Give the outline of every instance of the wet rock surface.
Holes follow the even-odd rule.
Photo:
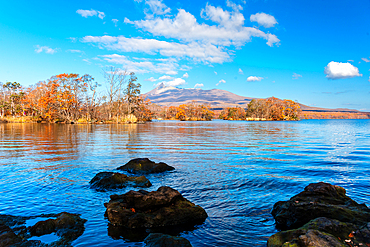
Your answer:
[[[312,246],[370,246],[370,209],[364,204],[359,204],[347,196],[344,188],[326,183],[321,182],[308,185],[304,191],[293,197],[289,201],[281,202],[277,202],[274,206],[272,213],[276,221],[277,228],[287,230],[275,234],[268,239],[268,247],[289,246],[295,246],[299,247]]]
[[[188,240],[184,238],[180,237],[175,237],[170,235],[159,233],[151,233],[144,241],[146,247],[192,247],[192,246]]]
[[[198,224],[203,222],[208,216],[204,209],[192,203],[183,197],[178,191],[166,186],[162,186],[156,191],[149,192],[144,190],[136,191],[130,191],[122,195],[111,195],[111,199],[109,202],[104,204],[107,209],[105,215],[113,226],[122,226],[133,229],[136,228],[148,228],[172,226],[190,224]]]
[[[0,215],[0,247],[11,246],[71,246],[71,243],[84,233],[84,226],[85,220],[79,217],[79,215],[64,212],[59,214],[51,214],[28,217],[5,215]],[[47,244],[34,240],[27,240],[33,236],[42,236],[43,235],[54,233],[60,238],[52,243]],[[30,219],[40,218],[38,217],[49,218],[57,218],[55,219],[49,219],[37,222],[34,226],[28,227],[25,226],[26,221]]]
[[[131,173],[160,173],[162,172],[174,170],[175,168],[166,164],[167,163],[159,162],[161,163],[156,163],[152,161],[147,158],[140,158],[136,159],[133,159],[124,165],[117,168],[119,170],[127,171]]]
[[[22,239],[14,233],[12,229],[9,227],[5,225],[0,223],[0,247],[10,246],[14,246],[15,244],[23,242],[22,241]]]
[[[345,222],[360,224],[370,222],[370,209],[364,204],[359,204],[347,196],[344,188],[326,183],[321,182],[308,185],[304,190],[304,191],[293,197],[288,201],[277,202],[274,206],[272,212],[276,222],[276,226],[280,229],[285,230],[300,227],[313,219],[320,217],[325,217],[339,220]]]
[[[152,185],[148,179],[144,176],[136,177],[131,177],[124,174],[112,172],[99,172],[90,182],[90,186],[91,188],[103,191],[112,189],[116,189],[123,188],[128,186],[137,187],[149,187]]]

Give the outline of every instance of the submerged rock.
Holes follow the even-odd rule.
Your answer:
[[[275,219],[277,227],[281,229],[293,229],[274,234],[268,240],[268,247],[293,246],[302,247],[352,246],[370,246],[370,209],[364,204],[359,204],[347,196],[344,188],[326,183],[321,182],[308,185],[304,191],[293,197],[289,201],[275,203],[272,213]]]
[[[347,196],[344,188],[326,183],[321,182],[308,185],[304,190],[304,191],[293,197],[288,201],[281,201],[276,203],[273,208],[272,214],[275,219],[277,228],[284,230],[296,228],[300,227],[312,220],[319,217],[325,217],[340,220],[338,221],[360,224],[364,224],[370,221],[370,209],[364,204],[359,204]]]
[[[161,163],[156,163],[152,161],[147,158],[136,158],[138,159],[133,159],[124,165],[117,168],[118,170],[122,170],[127,171],[133,173],[160,173],[162,172],[174,170],[175,168],[166,164],[167,163],[159,162]]]
[[[136,177],[130,177],[124,174],[111,172],[99,172],[90,182],[91,189],[92,188],[102,190],[107,190],[112,189],[123,188],[128,186],[139,187],[149,187],[152,185],[148,179],[144,176]]]
[[[164,247],[162,246],[169,247],[192,247],[192,246],[188,240],[184,238],[180,237],[175,237],[170,235],[159,233],[151,233],[144,241],[146,247]]]
[[[149,192],[144,190],[136,191],[130,191],[122,195],[111,195],[111,200],[107,203],[104,204],[107,209],[105,214],[110,222],[115,226],[123,226],[127,228],[148,228],[192,224],[197,224],[203,222],[208,216],[204,209],[192,203],[186,199],[177,191],[169,187],[163,186],[156,191]]]

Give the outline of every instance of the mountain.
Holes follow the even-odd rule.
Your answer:
[[[185,89],[168,86],[165,86],[162,82],[154,89],[143,95],[145,97],[151,100],[153,103],[164,106],[176,106],[189,103],[195,101],[198,103],[202,103],[210,104],[214,108],[218,108],[233,107],[238,106],[245,107],[254,98],[241,96],[232,93],[225,90],[215,89],[210,90],[194,89]]]
[[[228,107],[232,107],[239,106],[245,108],[250,101],[256,98],[250,97],[246,97],[235,94],[225,90],[215,89],[208,90],[196,89],[186,89],[178,88],[170,86],[165,86],[165,84],[161,83],[154,89],[143,95],[146,98],[150,99],[154,103],[163,106],[176,106],[189,103],[193,101],[203,104],[210,104],[213,109],[222,109]],[[358,112],[360,111],[340,108],[336,109],[332,109],[315,107],[311,107],[306,105],[300,104],[302,111],[329,112]]]

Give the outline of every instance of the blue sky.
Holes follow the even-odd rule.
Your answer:
[[[133,71],[137,74],[143,93],[150,91],[159,83],[185,88],[222,89],[244,96],[264,98],[272,96],[284,99],[292,99],[311,106],[334,108],[346,108],[370,111],[370,23],[369,19],[370,1],[341,0],[337,1],[295,1],[259,0],[210,1],[123,0],[119,1],[0,1],[0,82],[15,81],[28,86],[47,79],[56,74],[65,73],[89,74],[103,84],[102,68],[112,65],[123,70]]]

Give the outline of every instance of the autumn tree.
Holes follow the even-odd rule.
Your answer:
[[[140,94],[141,83],[134,83],[137,81],[137,77],[136,77],[134,72],[131,72],[130,74],[130,78],[124,91],[125,98],[127,105],[127,114],[132,114],[134,109],[135,105],[138,105],[139,101],[138,102],[138,97]]]
[[[269,120],[278,120],[276,121],[285,120],[299,120],[300,108],[299,104],[291,100],[283,100],[273,97],[265,99],[253,99],[248,105],[246,114],[248,118],[261,118]]]
[[[149,121],[152,119],[153,113],[149,108],[150,108],[151,102],[149,99],[145,99],[141,96],[139,96],[136,101],[137,104],[136,105],[133,109],[133,114],[136,116],[139,121]]]
[[[229,120],[245,120],[246,118],[246,114],[244,109],[240,107],[228,107],[222,111],[219,116],[220,119]]]

